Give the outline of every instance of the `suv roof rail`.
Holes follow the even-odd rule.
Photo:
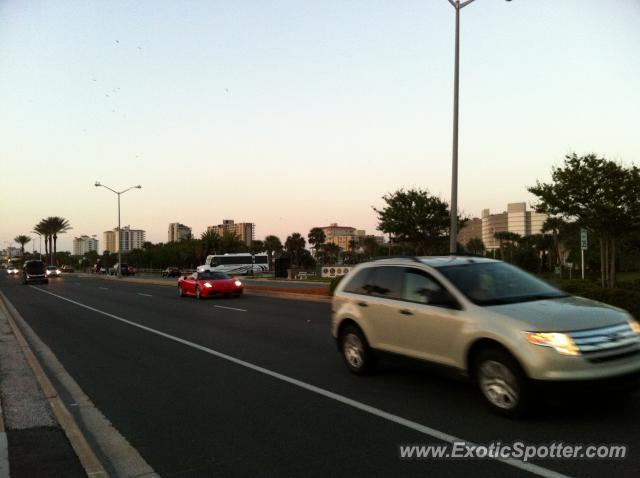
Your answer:
[[[388,260],[397,259],[404,259],[411,260],[415,262],[420,262],[420,261],[419,257],[410,255],[391,255],[389,256],[378,256],[371,259],[374,261]]]

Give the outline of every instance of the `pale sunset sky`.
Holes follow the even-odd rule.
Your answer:
[[[74,229],[59,239],[59,250],[70,250],[73,236],[97,234],[102,251],[102,232],[117,225],[116,195],[93,185],[97,179],[117,190],[142,183],[143,188],[122,195],[122,224],[147,230],[147,241],[166,241],[168,223],[178,221],[191,226],[195,235],[226,218],[256,223],[258,239],[273,233],[283,239],[293,231],[306,235],[311,227],[336,222],[376,233],[377,220],[371,206],[382,206],[381,196],[402,187],[424,187],[450,201],[454,33],[454,10],[447,0],[129,1],[2,0],[0,6],[0,248],[5,248],[17,234],[28,234],[41,218],[52,215],[67,217]],[[500,213],[508,202],[535,201],[525,187],[549,178],[550,171],[568,152],[595,152],[627,163],[640,162],[640,0],[477,0],[462,11],[461,59],[459,204],[462,213],[476,217],[484,207]]]

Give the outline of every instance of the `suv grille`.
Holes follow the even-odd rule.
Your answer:
[[[593,362],[599,362],[620,359],[640,352],[640,335],[633,331],[628,323],[618,324],[620,325],[582,331],[571,332],[570,335],[583,356],[587,359]]]

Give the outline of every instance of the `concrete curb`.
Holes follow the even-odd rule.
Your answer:
[[[8,444],[7,437],[4,425],[4,420],[3,416],[2,407],[0,403],[0,476],[10,478],[10,470],[8,452]]]
[[[14,320],[14,316],[17,312],[1,291],[0,294],[0,306],[7,319],[11,329],[45,396],[55,417],[68,439],[88,477],[107,478],[108,475],[100,462],[97,458],[72,416],[58,395],[55,389]],[[0,476],[9,476],[2,474],[0,468]]]
[[[245,293],[251,295],[267,296],[286,299],[308,301],[324,303],[331,303],[331,296],[328,296],[310,293],[296,292],[280,292],[258,286],[254,287],[249,286],[245,286]],[[136,278],[131,278],[127,277],[119,278],[111,276],[97,275],[93,277],[108,281],[115,281],[131,283],[154,285],[170,287],[176,287],[177,283],[169,283],[166,281],[152,279]]]

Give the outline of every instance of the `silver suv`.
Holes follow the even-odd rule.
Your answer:
[[[377,351],[394,353],[451,367],[469,376],[477,383],[483,397],[494,410],[509,416],[519,416],[527,412],[531,405],[533,384],[540,382],[589,382],[593,380],[618,379],[635,384],[640,370],[640,324],[626,311],[583,298],[570,296],[518,268],[503,262],[484,258],[448,256],[378,260],[355,267],[339,284],[334,295],[332,309],[332,332],[349,369],[356,374],[367,373],[374,365]]]

